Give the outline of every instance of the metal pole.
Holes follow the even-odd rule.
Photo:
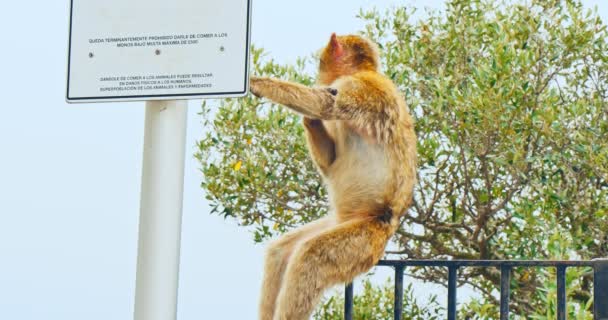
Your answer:
[[[394,320],[401,320],[403,311],[403,288],[404,270],[404,266],[395,266],[395,278],[394,297],[395,301],[394,302]]]
[[[566,320],[567,315],[566,312],[566,298],[567,300],[566,291],[566,266],[556,266],[557,299],[557,320]]]
[[[187,109],[187,101],[146,101],[143,161],[140,212],[137,268],[134,315],[134,320],[176,320],[178,276],[179,268],[184,172]]]
[[[500,298],[500,320],[509,320],[509,310],[510,288],[510,278],[511,268],[510,266],[502,265],[500,268],[501,275]]]
[[[456,320],[457,308],[457,282],[458,266],[449,266],[448,269],[448,320]]]
[[[594,269],[594,320],[608,320],[608,259],[598,259],[593,261],[595,262]]]
[[[347,320],[351,320],[353,319],[354,295],[353,283],[351,282],[346,285],[345,290],[345,302],[344,319]]]

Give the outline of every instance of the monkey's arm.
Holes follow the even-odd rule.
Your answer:
[[[335,92],[327,88],[311,88],[298,84],[274,79],[251,77],[251,92],[256,95],[265,97],[277,103],[282,104],[299,113],[304,115],[303,123],[306,129],[306,134],[308,143],[312,158],[319,168],[324,175],[335,159],[335,143],[328,133],[321,119],[329,117],[328,111],[331,111],[335,102]]]
[[[258,97],[264,97],[269,99],[276,103],[284,105],[297,112],[310,118],[321,119],[326,119],[328,116],[326,111],[332,108],[335,100],[335,97],[331,89],[323,88],[311,88],[300,84],[269,78],[265,78],[251,77],[250,84],[251,92]]]
[[[336,156],[335,149],[335,142],[329,135],[322,121],[322,120],[304,117],[303,122],[306,129],[306,136],[311,156],[323,174],[326,175],[329,167],[335,160]]]
[[[316,119],[329,120],[352,120],[356,123],[367,126],[372,125],[378,121],[386,120],[387,109],[395,105],[394,93],[387,91],[392,87],[392,83],[374,74],[343,77],[334,84],[336,89],[330,88],[311,88],[300,84],[269,78],[252,77],[250,83],[252,93],[259,97],[265,97],[277,103],[285,106],[305,116]]]

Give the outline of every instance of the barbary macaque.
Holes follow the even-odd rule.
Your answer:
[[[253,94],[283,105],[302,115],[310,154],[327,186],[331,205],[328,216],[289,232],[270,244],[267,252],[260,306],[260,320],[304,320],[309,318],[325,290],[334,285],[352,281],[354,277],[371,269],[383,255],[386,244],[398,227],[400,218],[412,203],[412,193],[416,178],[416,139],[413,120],[405,103],[393,82],[379,71],[379,59],[377,45],[357,35],[336,36],[332,34],[330,41],[321,53],[317,88],[275,79],[251,77],[250,87]]]

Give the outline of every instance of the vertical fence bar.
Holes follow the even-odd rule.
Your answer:
[[[557,320],[566,320],[566,278],[565,280],[566,266],[556,266],[557,276]]]
[[[457,275],[458,267],[451,265],[448,268],[448,320],[456,320],[457,300],[457,296],[456,292],[457,288]]]
[[[510,278],[511,268],[510,266],[502,265],[500,269],[501,273],[501,279],[500,284],[501,282],[500,293],[500,320],[509,320],[509,309],[510,287]]]
[[[403,302],[403,284],[404,270],[404,266],[400,265],[395,267],[395,273],[394,302],[394,320],[402,320]]]
[[[597,259],[594,268],[594,320],[608,320],[608,259]]]
[[[352,282],[348,284],[347,284],[345,288],[345,302],[344,319],[347,320],[352,320],[353,318],[353,297],[354,293],[353,286]]]

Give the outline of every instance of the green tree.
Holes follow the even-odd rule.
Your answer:
[[[585,259],[608,256],[608,47],[606,27],[594,12],[584,10],[580,2],[572,0],[538,0],[498,2],[487,0],[450,0],[444,12],[427,12],[421,20],[412,19],[413,9],[396,8],[383,13],[375,11],[359,13],[368,24],[361,33],[377,42],[381,50],[384,72],[397,83],[416,119],[419,159],[419,182],[415,192],[415,202],[394,238],[401,258],[510,259]],[[326,211],[326,192],[308,156],[298,117],[279,106],[250,96],[244,98],[223,100],[218,107],[203,106],[203,124],[208,131],[198,145],[207,198],[213,206],[213,212],[237,220],[242,226],[249,226],[258,242],[324,215]],[[550,306],[556,298],[552,270],[519,269],[514,271],[512,307],[516,316],[552,319]],[[474,287],[481,297],[461,306],[461,312],[473,318],[497,318],[496,290],[499,283],[498,269],[461,269],[461,283]],[[312,84],[315,76],[308,71],[315,58],[300,59],[295,65],[280,65],[267,58],[261,49],[253,49],[253,73]],[[587,270],[568,269],[569,307],[571,315],[583,319],[589,318],[591,280]],[[410,275],[421,280],[443,283],[447,273],[441,268],[412,269]]]

